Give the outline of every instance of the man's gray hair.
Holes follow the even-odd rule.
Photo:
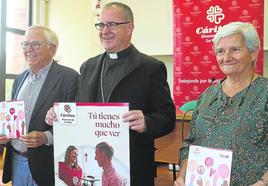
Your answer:
[[[34,29],[38,29],[42,30],[42,31],[44,34],[46,38],[48,43],[51,44],[55,45],[57,49],[58,45],[58,37],[56,33],[49,28],[45,26],[39,25],[34,25],[29,27],[26,29],[26,33],[29,30]]]
[[[121,8],[123,11],[127,20],[127,21],[134,22],[134,16],[132,11],[130,7],[123,3],[119,2],[111,2],[106,4],[105,4],[103,8],[103,9],[107,9],[112,7],[115,6]]]

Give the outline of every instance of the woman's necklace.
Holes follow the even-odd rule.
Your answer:
[[[249,85],[246,88],[246,89],[243,94],[241,98],[237,107],[236,111],[240,110],[239,109],[242,105],[243,104],[246,97],[248,93],[249,89],[251,86],[254,79],[255,74],[253,73],[251,77]],[[237,93],[233,96],[231,97],[227,96],[225,99],[224,97],[222,107],[224,110],[228,109],[229,106],[232,105],[234,99],[235,101]],[[222,90],[224,93],[223,89],[223,86],[224,82],[223,82],[222,86]],[[238,92],[241,91],[240,89]]]
[[[227,79],[226,79],[223,81],[221,86],[223,91],[227,96],[232,98],[233,97],[239,92],[245,88],[246,86],[247,88],[246,92],[247,92],[249,87],[250,87],[255,75],[254,72],[251,76],[249,84],[247,84],[249,83],[245,81],[241,83],[240,82],[238,87],[235,87],[232,85],[228,87],[226,83],[227,81]],[[244,83],[245,82],[247,83]]]
[[[247,95],[250,87],[251,87],[252,83],[254,79],[255,74],[253,72],[253,75],[251,77],[250,83],[246,89],[246,90],[239,104],[239,105],[238,109],[241,105],[242,106],[243,103],[245,98],[246,98]]]

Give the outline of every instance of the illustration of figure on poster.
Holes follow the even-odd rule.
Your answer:
[[[113,165],[112,160],[112,159],[114,155],[114,148],[106,142],[101,142],[96,145],[95,155],[95,159],[98,163],[99,167],[100,167],[103,169],[102,178],[102,186],[125,186],[126,184],[126,179],[123,179],[119,173],[118,174],[117,168]]]
[[[58,174],[60,179],[69,186],[74,186],[79,185],[81,186],[82,169],[78,164],[78,151],[76,147],[72,145],[70,145],[66,150],[64,160],[64,162],[58,162],[59,169],[59,174]]]
[[[100,142],[93,146],[89,145],[69,145],[66,150],[62,153],[60,157],[56,158],[58,163],[56,165],[56,173],[58,170],[58,178],[60,185],[77,186],[88,186],[92,185],[97,186],[103,186],[103,173],[106,171],[112,169],[107,169],[107,163],[104,162],[105,156],[104,158],[104,153],[101,152],[102,155],[97,158],[96,157],[97,146],[104,146],[100,144],[109,144],[106,142]],[[109,162],[115,167],[114,174],[112,174],[113,171],[108,171],[109,175],[120,183],[118,186],[123,186],[127,185],[127,179],[124,179],[128,173],[128,171],[122,162],[118,158],[115,154]],[[114,176],[118,174],[118,177]],[[100,155],[99,150],[98,153]]]

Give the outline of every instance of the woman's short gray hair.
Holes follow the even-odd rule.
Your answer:
[[[213,41],[214,48],[216,51],[216,48],[220,39],[226,37],[230,36],[234,34],[240,34],[243,36],[245,45],[248,49],[250,53],[251,52],[258,51],[260,48],[260,40],[257,32],[253,24],[244,22],[232,22],[228,24],[227,24],[222,27],[220,27],[218,31],[215,35]]]

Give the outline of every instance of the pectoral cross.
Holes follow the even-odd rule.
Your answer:
[[[88,154],[86,152],[84,156],[85,156],[85,160],[87,163],[87,158]]]

